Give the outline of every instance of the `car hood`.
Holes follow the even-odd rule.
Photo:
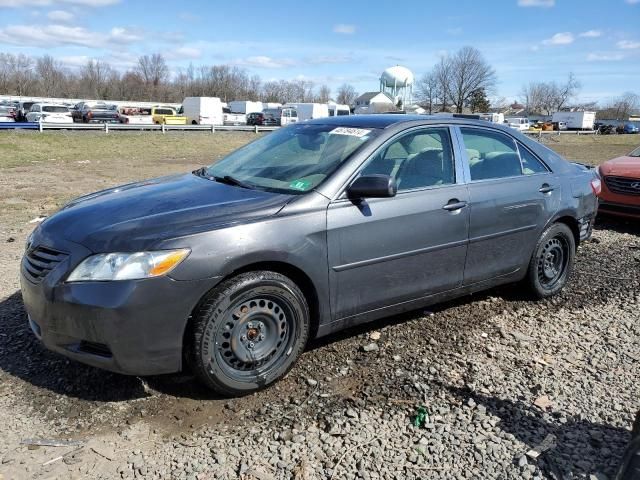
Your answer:
[[[640,178],[640,157],[623,156],[608,161],[600,166],[600,170],[603,175],[612,175],[635,178]]]
[[[189,174],[183,174],[139,182],[98,192],[78,198],[41,223],[39,236],[53,248],[58,237],[83,245],[94,252],[131,251],[151,248],[165,240],[181,237],[233,224],[274,215],[287,203],[292,196],[242,188],[219,183]]]

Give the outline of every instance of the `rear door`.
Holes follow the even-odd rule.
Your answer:
[[[449,127],[421,127],[399,135],[382,146],[365,164],[357,175],[382,174],[395,176],[399,190],[395,197],[353,201],[343,196],[332,202],[328,207],[327,220],[331,297],[334,318],[339,319],[455,288],[461,285],[467,247],[468,217],[468,194],[460,166],[454,159],[453,146]]]
[[[469,216],[469,245],[464,274],[464,284],[467,285],[513,273],[527,266],[534,247],[545,224],[559,206],[561,190],[558,179],[539,158],[511,136],[494,129],[475,127],[461,127],[456,129],[461,143],[461,150],[466,153],[470,200]]]

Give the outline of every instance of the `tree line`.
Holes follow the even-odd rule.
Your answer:
[[[121,73],[105,61],[91,60],[77,69],[70,69],[50,55],[35,58],[22,54],[0,53],[0,94],[65,98],[89,98],[93,99],[170,102],[180,102],[187,96],[218,96],[222,101],[247,100],[284,103],[289,102],[317,102],[324,103],[332,99],[342,104],[352,104],[358,95],[352,85],[344,84],[337,89],[334,97],[328,85],[318,85],[308,80],[290,80],[264,81],[257,75],[249,75],[246,70],[232,65],[189,66],[172,74],[163,56],[158,53],[139,57],[135,66]]]
[[[186,68],[171,72],[164,57],[159,53],[140,56],[134,67],[122,72],[103,61],[89,60],[79,68],[71,69],[51,56],[33,57],[21,54],[0,53],[0,94],[68,98],[170,102],[180,102],[187,96],[215,96],[226,102],[237,99],[270,102],[314,102],[325,103],[331,99],[341,104],[352,105],[359,94],[351,84],[343,84],[333,93],[328,86],[301,79],[264,81],[257,75],[250,75],[245,69],[231,65],[190,65]],[[505,100],[494,100],[492,106],[488,97],[495,92],[498,76],[479,50],[467,46],[451,54],[442,56],[436,65],[416,82],[415,89],[417,102],[430,113],[452,110],[461,114],[466,108],[473,112],[484,112],[505,106]],[[595,103],[572,104],[582,85],[571,72],[564,82],[531,81],[521,89],[520,98],[528,114],[549,115],[569,105],[589,110],[600,110],[599,118],[625,119],[640,109],[640,98],[636,93],[628,92],[601,105]]]

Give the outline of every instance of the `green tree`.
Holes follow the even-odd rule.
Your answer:
[[[484,88],[480,88],[473,91],[472,90],[469,101],[469,106],[472,113],[478,112],[483,113],[488,112],[490,108],[490,103],[486,95]]]

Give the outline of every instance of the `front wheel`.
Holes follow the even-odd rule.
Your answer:
[[[310,328],[309,308],[303,294],[294,282],[284,275],[268,271],[259,271],[241,274],[226,281],[209,294],[197,310],[193,318],[193,328],[189,348],[189,360],[195,373],[204,384],[222,394],[232,396],[242,395],[262,389],[285,375],[302,352],[308,339]]]
[[[567,283],[573,267],[576,248],[574,235],[570,228],[562,223],[555,223],[548,227],[541,236],[532,255],[527,274],[527,283],[536,297],[541,298],[546,298],[557,294]]]

